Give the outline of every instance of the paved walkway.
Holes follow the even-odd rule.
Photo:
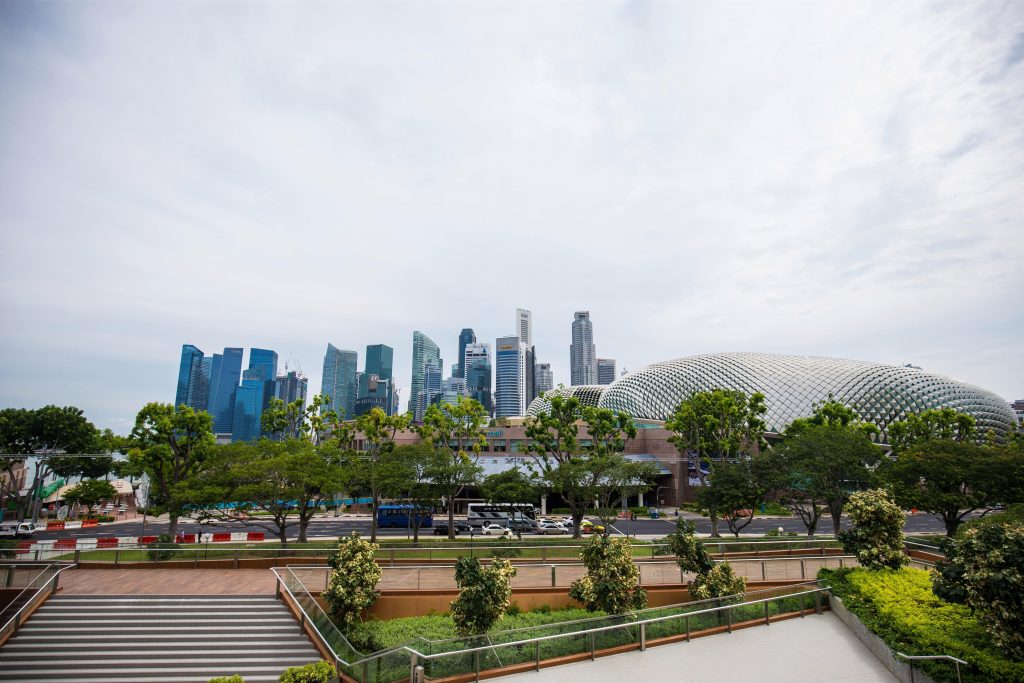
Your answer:
[[[61,594],[170,595],[250,595],[275,593],[275,575],[267,569],[72,569],[61,573],[59,583]]]
[[[644,652],[633,652],[521,674],[501,678],[502,683],[561,683],[580,680],[589,683],[621,683],[625,681],[671,681],[678,683],[717,681],[732,683],[817,683],[829,681],[848,683],[891,683],[897,680],[881,664],[833,614],[825,613],[698,639],[691,642],[653,647]]]

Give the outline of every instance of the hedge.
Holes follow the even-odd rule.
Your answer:
[[[933,594],[930,573],[924,570],[908,568],[879,570],[849,569],[821,570],[819,577],[870,630],[883,639],[891,649],[910,655],[948,654],[969,662],[969,666],[962,667],[963,681],[971,683],[1007,683],[1024,681],[1024,662],[1011,661],[995,648],[985,630],[965,605],[946,603]],[[915,666],[938,681],[956,682],[956,673],[952,663],[922,661]]]

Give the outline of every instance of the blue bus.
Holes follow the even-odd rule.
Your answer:
[[[409,504],[383,504],[377,507],[377,524],[379,528],[393,527],[402,528],[412,528],[417,522],[421,528],[429,528],[433,526],[432,514],[433,510],[422,507],[413,515],[414,506]]]

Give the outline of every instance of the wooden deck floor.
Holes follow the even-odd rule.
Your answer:
[[[273,573],[266,569],[109,569],[72,569],[62,573],[58,582],[61,594],[168,595],[240,595],[273,594],[275,590],[275,578]]]

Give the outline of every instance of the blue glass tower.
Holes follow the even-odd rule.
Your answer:
[[[225,434],[232,432],[235,397],[240,382],[243,348],[225,348],[223,354],[214,354],[211,370],[210,391],[208,406],[208,410],[213,417],[215,433]]]
[[[182,347],[176,395],[174,404],[176,407],[182,405],[191,405],[190,396],[197,376],[201,371],[201,365],[204,355],[202,351],[192,344],[184,344]]]
[[[231,441],[236,442],[241,441],[250,442],[258,440],[261,432],[261,421],[263,409],[263,399],[265,386],[269,383],[261,379],[243,379],[241,385],[236,390],[232,418]],[[247,376],[250,371],[246,371]]]
[[[463,328],[460,333],[458,343],[458,356],[456,362],[456,370],[454,376],[462,378],[467,378],[466,372],[467,370],[465,358],[465,350],[468,345],[477,343],[477,339],[473,328]]]

